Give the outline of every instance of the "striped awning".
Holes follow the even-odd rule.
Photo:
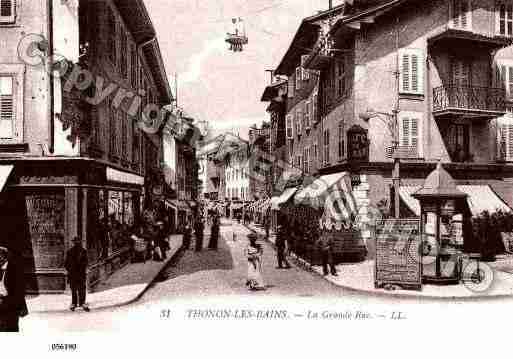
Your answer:
[[[491,213],[501,210],[509,213],[512,209],[500,198],[495,193],[490,187],[489,185],[457,185],[458,190],[462,191],[468,195],[466,199],[468,205],[473,216],[477,216],[484,211]],[[421,188],[421,186],[400,186],[399,193],[400,197],[404,203],[415,215],[420,216],[421,213],[420,204],[418,200],[412,197],[413,194]]]
[[[7,183],[8,178],[15,167],[12,165],[0,165],[0,191],[3,191],[4,188],[6,183]]]
[[[353,220],[358,213],[358,209],[357,204],[352,192],[351,180],[348,172],[341,172],[333,174],[322,176],[316,179],[308,186],[298,191],[294,198],[294,204],[300,204],[323,210],[321,222],[321,227],[331,228],[332,225],[337,225],[343,223],[347,224]]]
[[[284,190],[282,194],[279,196],[272,197],[271,202],[271,209],[279,210],[281,205],[282,205],[288,202],[291,197],[297,192],[298,188],[296,187],[291,187],[293,188],[288,188]]]

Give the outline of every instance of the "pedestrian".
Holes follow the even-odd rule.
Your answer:
[[[199,218],[196,223],[195,228],[195,239],[196,237],[195,246],[195,250],[196,252],[200,252],[203,248],[204,227],[203,219]]]
[[[326,277],[330,272],[333,276],[337,276],[337,271],[333,260],[332,241],[330,236],[325,236],[321,235],[317,241],[317,245],[319,249],[321,256],[323,271],[323,273]],[[329,271],[327,270],[329,266]]]
[[[265,236],[266,240],[269,240],[270,228],[270,220],[269,215],[265,215],[264,220]]]
[[[23,268],[19,256],[15,256],[14,252],[4,247],[0,247],[0,332],[19,332],[19,318],[27,315],[28,311],[25,299],[25,278]]]
[[[161,254],[161,259],[164,260],[167,258],[167,252],[169,244],[168,242],[167,235],[165,229],[164,222],[160,221],[158,222],[157,223],[157,244],[160,250]]]
[[[263,249],[261,245],[257,243],[257,235],[253,233],[248,234],[249,244],[246,250],[246,254],[248,262],[248,272],[246,285],[249,289],[254,291],[266,289],[265,283],[262,276],[262,261]]]
[[[82,243],[80,237],[74,237],[73,242],[73,247],[66,252],[65,267],[68,273],[68,278],[72,295],[72,303],[70,307],[71,312],[75,310],[77,306],[81,307],[88,312],[89,308],[86,304],[86,274],[88,263],[87,251],[82,247]]]
[[[286,225],[285,225],[283,216],[279,216],[278,225],[275,245],[276,247],[277,255],[278,269],[283,269],[283,268],[287,269],[291,268],[291,267],[286,257],[287,245],[287,236],[289,235],[286,230]]]
[[[191,225],[187,219],[185,225],[183,232],[183,245],[185,250],[189,250],[191,245],[192,228]]]
[[[212,250],[217,250],[218,246],[219,232],[220,228],[219,217],[214,215],[213,222],[211,229],[211,234],[208,248]]]

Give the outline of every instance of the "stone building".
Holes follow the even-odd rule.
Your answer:
[[[89,256],[88,285],[93,285],[128,261],[128,244],[124,239],[127,231],[138,222],[144,199],[153,189],[152,179],[161,178],[160,169],[162,160],[161,107],[172,102],[172,97],[160,52],[155,30],[142,0],[126,1],[113,0],[91,1],[12,1],[2,2],[0,18],[0,157],[2,192],[0,196],[0,219],[4,232],[1,241],[21,253],[24,258],[29,290],[33,292],[60,292],[66,289],[66,273],[63,267],[64,255],[75,235],[81,238]],[[106,242],[108,232],[111,240]]]
[[[434,0],[430,1],[363,1],[353,0],[303,20],[275,73],[288,77],[285,120],[288,161],[305,173],[323,175],[346,172],[351,175],[353,193],[359,205],[360,214],[366,217],[369,206],[393,198],[392,183],[393,157],[400,159],[400,196],[406,210],[415,211],[410,205],[411,189],[420,184],[440,158],[444,166],[480,208],[489,208],[493,203],[506,202],[511,206],[513,201],[513,168],[509,149],[513,140],[510,107],[511,32],[512,6],[509,1]]]

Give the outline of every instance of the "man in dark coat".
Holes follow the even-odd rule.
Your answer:
[[[334,263],[333,259],[332,244],[331,237],[327,236],[319,236],[321,237],[317,240],[317,244],[320,251],[323,269],[323,273],[326,277],[330,272],[333,276],[337,276],[337,272]],[[328,265],[330,270],[328,273]]]
[[[213,223],[211,229],[211,235],[208,248],[212,250],[217,250],[218,246],[219,231],[220,229],[219,217],[216,215],[215,217],[214,215]]]
[[[0,247],[0,332],[19,332],[19,318],[27,315],[28,311],[25,299],[25,281],[23,267],[19,258],[14,256],[13,252],[4,247]]]
[[[289,234],[286,229],[285,221],[282,215],[278,219],[278,226],[276,236],[276,240],[275,244],[277,253],[278,269],[286,268],[286,269],[290,268],[290,265],[286,258],[285,254],[287,245],[287,237]]]
[[[74,311],[77,305],[81,307],[86,311],[89,311],[89,307],[85,304],[86,296],[86,274],[88,263],[87,251],[82,246],[81,240],[78,236],[73,239],[73,247],[67,251],[65,262],[65,267],[68,273],[68,278],[72,295],[72,303],[70,307],[70,310]]]
[[[204,226],[202,218],[198,218],[195,224],[195,239],[196,237],[195,246],[195,251],[198,252],[202,250],[203,248]]]

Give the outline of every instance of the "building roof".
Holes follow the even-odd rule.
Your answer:
[[[287,84],[287,80],[281,80],[279,81],[274,83],[266,87],[262,96],[261,99],[262,102],[266,102],[271,101],[279,96],[279,90],[282,86],[286,86]]]
[[[418,199],[427,198],[462,198],[466,197],[466,194],[459,190],[456,186],[456,182],[452,177],[442,166],[441,162],[439,162],[435,170],[430,173],[426,179],[422,188],[413,194],[413,197]]]
[[[302,56],[310,53],[318,38],[318,31],[320,27],[316,22],[337,14],[343,12],[345,4],[341,4],[330,10],[323,11],[315,15],[303,19],[287,51],[276,69],[275,73],[278,75],[284,75],[289,76],[297,66]]]

